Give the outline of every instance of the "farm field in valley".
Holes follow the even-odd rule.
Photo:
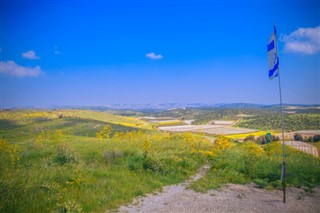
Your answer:
[[[196,132],[205,133],[215,135],[224,135],[239,134],[252,133],[258,131],[253,129],[240,128],[222,125],[183,125],[181,126],[167,126],[159,127],[159,130],[167,131],[172,132],[187,132],[185,131]]]

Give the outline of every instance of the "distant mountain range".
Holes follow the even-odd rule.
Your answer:
[[[55,105],[44,107],[33,106],[21,107],[2,107],[2,109],[85,109],[102,111],[109,110],[172,110],[176,109],[195,108],[208,108],[231,109],[238,109],[242,108],[247,109],[268,109],[279,108],[279,104],[268,105],[264,104],[237,103],[224,103],[214,104],[192,103],[188,104],[174,103],[165,103],[163,104],[112,104],[101,106],[74,106],[70,105],[60,106],[55,106]],[[284,107],[316,107],[320,107],[319,104],[308,105],[302,104],[284,104]]]

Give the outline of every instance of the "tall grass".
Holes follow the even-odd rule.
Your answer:
[[[258,186],[269,189],[280,188],[281,184],[280,179],[281,175],[282,149],[280,143],[273,143],[261,146],[258,145],[252,142],[241,144],[236,144],[220,152],[217,156],[213,157],[211,161],[212,167],[207,176],[197,182],[193,183],[191,187],[197,191],[203,192],[208,190],[217,188],[226,183],[242,183],[255,182]],[[311,188],[320,185],[320,159],[302,152],[295,150],[290,147],[286,147],[286,172],[287,170],[286,180],[288,185],[299,187],[306,187]]]
[[[143,132],[132,131],[131,127],[126,131],[114,138],[112,136],[108,139],[100,139],[95,136],[79,136],[66,131],[72,129],[72,125],[57,125],[65,118],[47,120],[41,124],[35,120],[29,124],[42,127],[40,132],[26,126],[21,126],[18,121],[5,131],[1,133],[0,162],[0,212],[81,212],[104,212],[108,209],[113,209],[131,201],[135,197],[161,189],[164,185],[178,183],[186,179],[195,172],[206,161],[205,156],[193,153],[194,146],[205,150],[210,150],[210,142],[200,136],[194,136],[186,134],[173,134],[154,131]],[[92,132],[95,125],[92,125],[91,129],[77,121],[73,131]],[[82,122],[87,123],[87,117]]]

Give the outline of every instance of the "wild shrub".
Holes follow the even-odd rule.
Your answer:
[[[138,153],[131,154],[131,155],[128,159],[128,164],[127,164],[129,169],[132,171],[141,171],[143,168],[143,164],[145,163],[146,159],[146,155],[142,153],[138,152]]]
[[[100,139],[100,140],[107,139],[110,137],[112,131],[112,127],[109,125],[105,125],[105,126],[101,128],[99,132],[96,133],[96,137]]]
[[[222,151],[230,147],[231,147],[232,144],[231,143],[230,139],[227,138],[222,136],[219,136],[216,140],[214,146],[213,144],[214,150]]]
[[[261,135],[256,138],[255,137],[254,135],[248,135],[248,136],[244,138],[244,142],[254,142],[258,144],[266,144],[268,143],[267,136],[265,135]],[[280,141],[280,138],[278,136],[272,135],[271,134],[270,142],[273,142]]]
[[[53,139],[54,143],[58,143],[62,142],[62,139],[64,134],[61,130],[58,130],[54,131],[53,135]]]
[[[295,133],[294,136],[294,140],[297,141],[303,141],[303,138],[301,134]]]
[[[142,171],[159,172],[163,171],[163,164],[160,160],[152,158],[152,157],[147,155],[146,153],[142,153],[138,152],[139,153],[135,153],[128,158],[128,168],[132,171]]]
[[[319,142],[320,140],[320,135],[314,135],[313,138],[313,142]]]
[[[72,212],[82,212],[82,206],[80,204],[73,200],[67,200],[67,201],[61,204],[59,204],[59,206],[58,211],[63,213]]]
[[[144,162],[143,165],[143,169],[147,171],[156,172],[161,172],[162,170],[162,165],[160,161],[158,160],[153,159],[149,157],[147,157]]]
[[[15,144],[11,144],[6,141],[2,139],[0,139],[0,158],[1,162],[2,162],[0,166],[0,170],[6,165],[15,166],[20,159],[20,155],[21,149],[19,145]]]
[[[245,182],[254,182],[260,187],[268,189],[281,188],[281,183],[282,149],[281,143],[277,142],[264,145],[259,145],[253,142],[246,142],[248,143],[238,144],[225,149],[217,153],[217,155],[212,158],[212,168],[204,179],[198,182],[193,184],[192,188],[203,192],[206,189],[214,188],[222,184],[226,181],[232,183],[236,181],[245,180]],[[286,156],[286,176],[287,184],[300,187],[304,186],[310,188],[320,185],[320,159],[298,151],[297,151],[290,147],[286,146],[285,148]],[[230,177],[226,174],[235,174],[242,178]],[[224,172],[223,176],[220,172]]]
[[[80,184],[84,181],[81,175],[80,176],[80,172],[77,168],[76,170],[74,170],[72,175],[66,182],[67,185],[70,186],[80,186]]]
[[[319,142],[320,140],[320,135],[316,135],[303,138],[301,134],[295,133],[294,136],[294,140],[297,141],[312,142]]]
[[[58,147],[57,151],[54,157],[53,158],[52,162],[61,166],[67,163],[74,163],[78,161],[76,154],[72,151],[70,147],[65,144],[60,144]]]
[[[254,135],[248,135],[248,136],[244,138],[244,142],[255,141],[255,139]]]

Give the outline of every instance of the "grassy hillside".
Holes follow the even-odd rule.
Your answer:
[[[58,110],[46,111],[22,110],[20,111],[5,111],[1,112],[1,118],[0,123],[3,128],[8,128],[15,127],[15,125],[24,125],[41,122],[60,119],[63,118],[78,118],[110,123],[114,124],[118,124],[124,126],[144,128],[150,128],[149,124],[139,120],[133,117],[127,117],[109,114],[97,111],[85,110]]]
[[[191,188],[200,192],[204,192],[210,189],[214,189],[219,188],[222,184],[233,183],[243,184],[245,183],[254,182],[262,188],[273,189],[281,189],[282,185],[280,179],[281,174],[282,148],[281,144],[277,142],[261,146],[252,142],[248,142],[241,144],[236,144],[225,141],[222,143],[217,141],[215,152],[210,154],[209,160],[212,166],[210,170],[204,178],[196,182],[192,183]],[[286,181],[289,186],[303,187],[311,191],[313,187],[320,185],[320,159],[294,149],[290,147],[286,147]],[[224,146],[219,145],[219,143],[224,145]]]
[[[211,163],[212,169],[207,176],[192,187],[200,192],[227,182],[242,182],[254,181],[264,186],[277,186],[279,175],[281,148],[277,146],[265,146],[240,144],[232,142],[226,138],[219,138],[215,145],[203,136],[189,133],[168,133],[152,130],[150,125],[134,118],[111,115],[99,112],[80,110],[59,110],[55,111],[11,111],[1,112],[0,129],[0,212],[103,212],[114,209],[131,201],[135,197],[159,190],[165,185],[179,183],[190,177],[199,167],[207,162]],[[319,159],[300,152],[291,150],[288,156],[288,180],[291,185],[306,185],[311,187],[320,184]]]
[[[111,120],[107,119],[109,115],[96,116],[95,112],[87,111],[61,111],[53,112],[22,111],[18,112],[3,112],[1,124],[0,159],[0,212],[45,212],[52,211],[63,212],[68,211],[103,212],[107,209],[112,209],[130,201],[137,196],[157,190],[165,185],[181,182],[194,173],[205,160],[204,156],[192,153],[195,148],[210,149],[210,142],[200,137],[187,134],[170,134],[150,130],[136,129],[134,120],[119,116],[110,116]],[[112,131],[110,135],[103,135],[102,139],[96,137],[96,133],[100,131],[102,126],[112,126]],[[130,125],[125,126],[118,124],[130,121]],[[59,116],[63,112],[63,117]]]

